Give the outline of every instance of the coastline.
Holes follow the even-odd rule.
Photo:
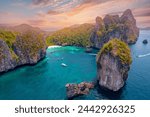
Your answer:
[[[11,70],[8,74],[6,73],[2,74],[1,77],[0,83],[3,84],[8,84],[6,85],[2,85],[0,92],[6,91],[10,90],[12,92],[6,93],[8,94],[1,93],[1,99],[24,99],[24,96],[27,100],[32,99],[43,99],[52,100],[59,99],[61,100],[66,99],[66,95],[64,95],[66,90],[64,86],[68,83],[79,83],[83,81],[85,81],[90,82],[95,76],[96,71],[95,58],[90,56],[85,56],[81,54],[71,54],[74,57],[70,57],[70,53],[65,49],[61,46],[56,45],[48,46],[49,47],[53,49],[49,49],[46,51],[48,52],[47,57],[51,58],[47,62],[43,62],[37,66],[31,65],[31,67],[27,67],[23,72],[21,70],[23,66],[18,67],[13,70]],[[134,57],[133,58],[134,61],[131,67],[131,71],[129,72],[128,81],[128,87],[127,85],[114,95],[108,91],[103,90],[97,86],[96,89],[92,90],[90,95],[76,98],[75,99],[85,100],[98,99],[108,99],[112,100],[116,99],[121,100],[145,99],[149,99],[150,95],[148,94],[149,90],[148,86],[150,86],[150,82],[144,82],[143,78],[144,79],[148,81],[149,81],[149,71],[148,73],[149,65],[149,56],[145,57],[142,58],[142,59]],[[143,45],[142,40],[146,38],[147,39],[149,39],[149,30],[148,32],[142,31],[142,32],[139,38],[140,38],[135,45],[132,45],[132,50],[135,54],[132,56],[139,55],[143,55],[147,53],[149,49],[149,42],[147,45]],[[57,56],[55,56],[51,55],[51,51],[62,49],[58,47],[62,47],[63,50],[68,57],[64,58],[66,59],[62,61],[57,60]],[[27,84],[27,86],[32,88],[33,90],[35,87],[38,92],[31,92],[30,89],[26,89],[19,84],[18,83],[26,82],[30,82]],[[65,63],[70,66],[65,68],[61,66],[61,63]],[[15,87],[10,88],[13,84],[19,88],[16,91]],[[51,91],[56,90],[56,88],[58,93],[54,93],[56,92],[48,93]],[[145,85],[145,87],[141,87],[141,83]],[[82,77],[83,72],[85,75],[85,77]],[[72,62],[74,58],[76,62]],[[20,95],[21,90],[23,93]],[[136,96],[131,95],[132,93]],[[143,48],[138,48],[139,46]],[[144,60],[146,62],[141,62]],[[137,75],[140,73],[142,75]],[[72,48],[68,48],[66,49],[70,49]],[[85,74],[88,73],[88,75]],[[143,91],[143,93],[140,92]],[[81,53],[83,52],[82,50]],[[90,75],[92,76],[87,76]],[[43,92],[44,89],[44,94]],[[25,92],[28,91],[27,93]],[[43,95],[38,95],[41,94]]]

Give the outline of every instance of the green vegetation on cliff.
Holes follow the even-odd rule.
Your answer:
[[[3,39],[11,49],[12,45],[16,40],[16,33],[14,33],[10,31],[0,30],[0,39]]]
[[[40,52],[38,51],[44,48],[42,47],[45,47],[45,43],[43,39],[43,35],[42,34],[38,34],[35,32],[27,32],[22,34],[21,34],[16,38],[18,38],[15,44],[15,47],[16,45],[18,49],[19,48],[23,54],[27,54],[31,57],[33,57]]]
[[[98,55],[98,56],[102,56],[100,55],[102,54],[106,53],[104,54],[110,53],[112,56],[117,57],[119,58],[122,64],[131,64],[132,60],[131,56],[130,49],[126,43],[120,40],[115,38],[115,39],[110,40],[108,43],[104,44],[104,45],[100,51]]]
[[[9,31],[4,30],[0,30],[0,40],[1,38],[4,42],[5,41],[9,48],[10,54],[11,52],[12,59],[18,61],[19,58],[14,51],[14,46],[18,46],[16,47],[22,50],[20,51],[25,54],[27,54],[31,57],[32,57],[38,53],[39,53],[39,50],[43,48],[44,46],[45,48],[45,43],[43,39],[42,40],[43,36],[43,35],[33,31],[21,33]],[[5,55],[2,53],[1,52],[0,56],[3,57],[5,57],[1,55]]]
[[[19,29],[24,29],[23,30],[24,31],[16,31],[16,26],[13,30],[13,27],[11,27],[7,29],[4,28],[0,29],[0,72],[4,72],[14,68],[17,66],[28,64],[35,64],[40,60],[45,57],[46,53],[46,44],[44,39],[44,35],[45,33],[41,31],[37,31],[29,27],[30,28],[26,27],[24,28],[24,24],[23,27],[19,27]]]
[[[12,45],[15,43],[16,39],[16,35],[18,34],[10,31],[2,30],[1,28],[0,33],[0,39],[1,39],[6,42],[6,43],[8,46],[10,50],[10,52],[12,56],[12,58],[17,60],[18,58],[18,56],[14,53]]]
[[[90,38],[92,32],[94,28],[94,25],[90,24],[83,24],[79,26],[74,26],[67,28],[65,28],[61,30],[55,32],[46,39],[46,42],[48,46],[51,45],[61,45],[65,44],[70,45],[85,46],[87,46],[91,45]]]

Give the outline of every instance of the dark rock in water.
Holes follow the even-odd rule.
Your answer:
[[[67,92],[67,98],[69,99],[73,99],[75,97],[82,96],[80,95],[85,95],[89,94],[90,89],[94,88],[94,84],[92,83],[83,82],[79,84],[66,84],[66,87],[65,85]]]
[[[144,41],[143,39],[143,44],[147,44],[148,42],[149,41],[145,39]]]
[[[114,38],[117,38],[129,44],[133,44],[136,43],[137,39],[139,35],[139,28],[137,28],[136,23],[136,21],[133,15],[131,10],[129,9],[127,9],[122,15],[120,18],[119,15],[106,15],[103,20],[99,17],[96,18],[96,21],[95,28],[92,34],[90,39],[93,44],[94,47],[101,49],[104,43],[106,43],[110,40]]]
[[[130,68],[130,65],[132,61],[130,53],[130,49],[129,49],[128,45],[127,45],[123,42],[118,39],[113,39],[111,40],[103,46],[97,57],[97,74],[100,86],[113,91],[117,91],[121,89],[123,87],[128,76],[128,72]]]
[[[85,52],[88,53],[92,53],[93,49],[90,47],[86,47],[86,48]]]

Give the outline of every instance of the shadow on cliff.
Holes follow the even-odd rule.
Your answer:
[[[97,93],[103,97],[103,99],[114,100],[121,100],[122,99],[121,95],[122,97],[122,94],[126,87],[126,83],[124,86],[124,87],[119,90],[120,91],[114,92],[99,86],[98,82],[95,88],[97,91]]]

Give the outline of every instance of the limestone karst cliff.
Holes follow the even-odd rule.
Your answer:
[[[0,72],[6,71],[10,69],[12,69],[16,66],[15,63],[15,59],[14,59],[10,50],[8,46],[5,42],[5,40],[4,42],[1,38],[0,41]]]
[[[127,9],[122,15],[120,18],[119,15],[107,15],[102,19],[101,17],[97,17],[96,20],[95,28],[91,36],[91,39],[90,39],[93,44],[93,46],[100,49],[103,45],[103,44],[107,42],[113,38],[117,38],[129,44],[132,44],[136,42],[139,35],[139,30],[136,25],[136,21],[133,15],[131,10],[129,9]]]
[[[46,54],[46,46],[45,42],[42,38],[42,35],[37,33],[38,32],[31,32],[18,33],[14,33],[10,31],[0,30],[0,72],[5,72],[9,70],[13,69],[18,66],[28,64],[33,64],[37,63],[40,59],[44,58]]]
[[[123,87],[128,76],[128,72],[130,68],[130,63],[131,65],[132,59],[130,54],[130,50],[127,44],[122,41],[118,39],[113,39],[108,42],[109,43],[104,44],[104,45],[100,51],[97,57],[97,75],[99,83],[100,86],[113,91],[117,91]]]

